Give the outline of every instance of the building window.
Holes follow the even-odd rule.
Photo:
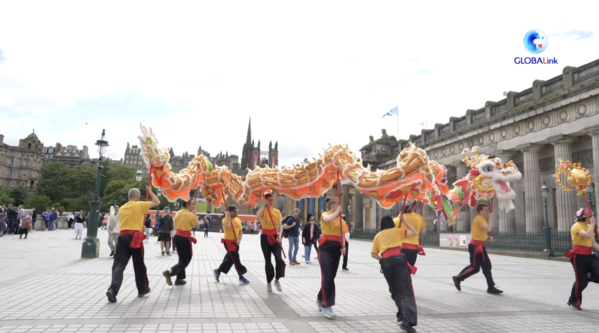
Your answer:
[[[28,160],[24,160],[24,166],[27,167],[28,165]]]
[[[24,170],[22,174],[24,179],[25,178],[27,177],[27,172],[25,171]]]
[[[10,187],[14,187],[15,186],[15,182],[13,181],[11,181],[10,186]]]

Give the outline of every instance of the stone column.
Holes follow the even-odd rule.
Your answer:
[[[575,216],[577,204],[576,203],[576,192],[566,192],[558,189],[556,192],[556,199],[557,213],[558,231],[569,231],[571,227],[573,218]],[[572,160],[571,144],[577,138],[561,135],[547,139],[554,145],[555,164],[559,164],[559,158],[566,160]],[[567,184],[567,176],[562,174],[561,179],[562,184]]]
[[[466,206],[462,207],[458,214],[456,224],[458,232],[468,232],[468,226],[471,220],[470,217],[470,210],[468,205],[464,205]],[[469,172],[470,168],[465,164],[460,161],[459,164],[456,164],[457,180],[458,180],[466,176]]]
[[[539,233],[543,231],[543,198],[542,200],[540,189],[542,185],[540,175],[540,168],[539,164],[538,153],[543,147],[542,145],[532,144],[527,144],[516,147],[523,152],[524,158],[524,174],[523,174],[525,186],[525,202],[526,232]]]
[[[597,192],[599,189],[599,130],[599,126],[593,126],[582,131],[586,133],[592,138],[593,167],[593,173],[592,175],[594,179],[595,187],[595,204],[596,202],[595,212],[599,214],[599,200],[597,200],[598,196]]]
[[[498,210],[498,220],[499,232],[517,232],[516,225],[515,209],[508,212],[504,210]],[[498,158],[501,159],[502,163],[507,163],[512,160],[513,156],[514,156],[514,152],[508,151],[500,151],[493,154]],[[512,189],[516,186],[512,183],[510,185]]]
[[[363,206],[363,200],[362,193],[356,190],[354,195],[355,201],[355,207],[352,208],[352,214],[354,214],[353,221],[354,223],[355,221],[355,229],[364,229],[364,225]]]
[[[348,215],[348,208],[350,201],[350,193],[351,185],[341,185],[341,201],[343,214]]]

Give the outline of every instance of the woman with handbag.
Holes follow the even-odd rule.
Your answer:
[[[20,238],[21,240],[24,233],[25,237],[24,239],[27,239],[28,231],[31,227],[31,217],[29,214],[29,212],[26,212],[24,217],[21,220],[19,227],[20,228],[19,230]]]

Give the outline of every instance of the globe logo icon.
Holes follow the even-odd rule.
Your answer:
[[[529,53],[538,54],[544,52],[548,45],[548,39],[547,35],[543,32],[539,30],[531,30],[525,34],[524,41],[524,46]]]

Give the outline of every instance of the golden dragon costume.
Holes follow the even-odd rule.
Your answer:
[[[297,200],[308,197],[319,197],[330,189],[339,178],[347,178],[352,182],[357,190],[377,200],[382,207],[389,208],[406,197],[428,202],[430,197],[436,197],[448,189],[440,182],[445,173],[444,168],[435,161],[430,161],[425,151],[413,145],[401,151],[397,158],[397,166],[388,170],[371,171],[369,165],[366,169],[348,147],[340,145],[330,145],[319,157],[311,162],[298,165],[288,168],[259,168],[249,171],[244,180],[225,166],[213,166],[205,155],[195,156],[187,167],[178,173],[172,172],[168,162],[169,154],[166,148],[160,146],[151,128],[147,129],[141,124],[142,135],[139,137],[144,161],[152,176],[152,184],[162,189],[163,194],[170,202],[179,199],[188,200],[192,189],[200,188],[207,202],[217,206],[224,202],[228,193],[236,202],[246,205],[254,205],[261,199],[264,192],[274,190],[279,194],[286,195]]]

